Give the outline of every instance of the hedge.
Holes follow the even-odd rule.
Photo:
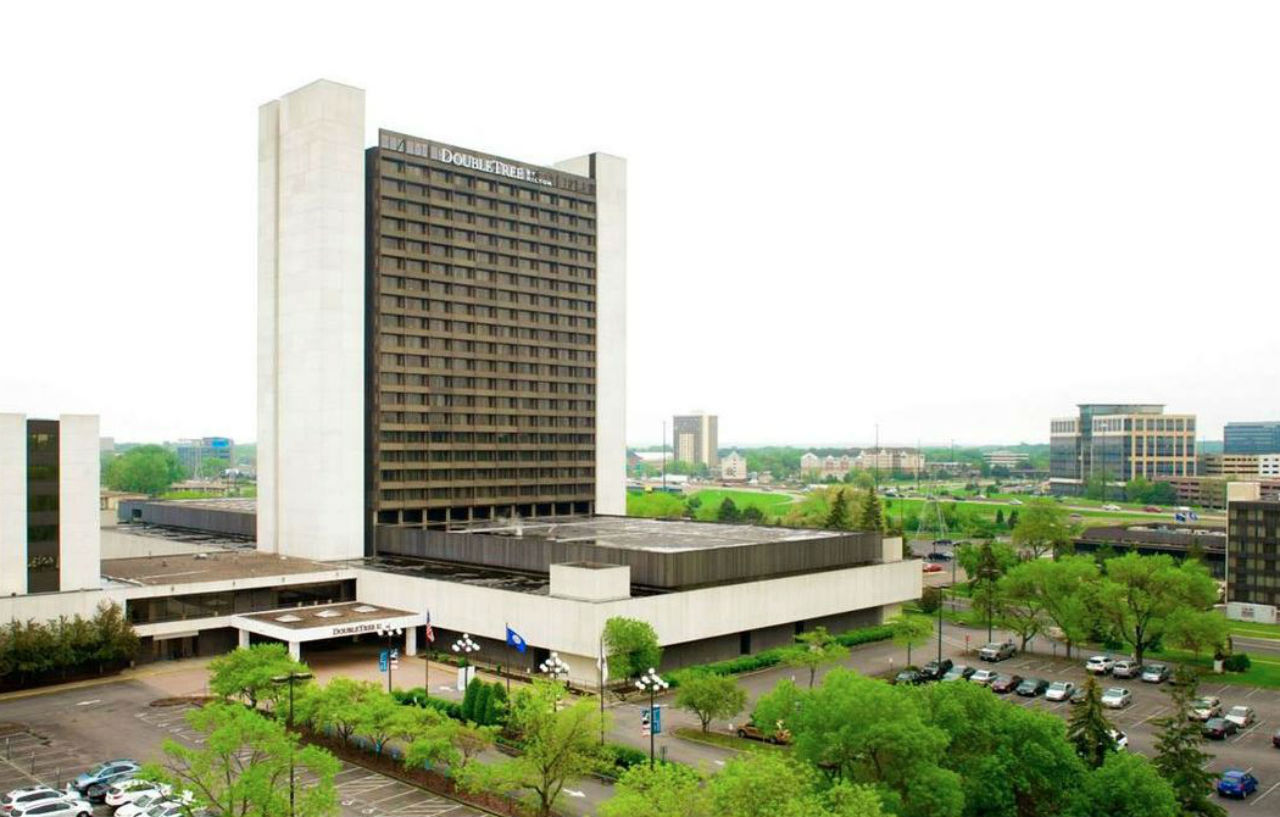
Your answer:
[[[416,687],[408,690],[395,689],[392,694],[394,699],[402,705],[415,705],[421,707],[430,707],[455,720],[463,721],[460,703],[437,697],[431,697],[427,695],[423,687]]]
[[[680,679],[698,675],[733,675],[768,668],[785,662],[788,656],[796,650],[804,648],[795,645],[768,649],[752,655],[746,655],[731,659],[683,668],[662,676],[673,687],[678,687]],[[892,639],[894,629],[889,625],[878,625],[852,630],[835,636],[835,641],[843,646],[849,647]]]

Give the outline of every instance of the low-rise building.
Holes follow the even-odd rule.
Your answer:
[[[1190,476],[1177,478],[1162,478],[1158,481],[1170,484],[1174,489],[1178,504],[1217,509],[1225,508],[1227,501],[1227,485],[1236,482],[1246,482],[1257,485],[1261,497],[1265,499],[1280,499],[1280,477],[1263,477],[1249,478],[1221,476]]]
[[[983,457],[988,466],[992,468],[1001,467],[1012,470],[1025,467],[1029,462],[1029,456],[1024,453],[1005,450],[998,450],[984,453]]]
[[[722,480],[735,482],[746,481],[748,477],[746,458],[735,450],[721,460],[720,465]]]
[[[1252,500],[1237,501],[1233,499],[1228,506],[1228,532],[1227,601],[1232,602],[1275,606],[1280,604],[1280,575],[1277,571],[1277,565],[1280,561],[1280,501]]]

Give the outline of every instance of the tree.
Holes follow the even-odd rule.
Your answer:
[[[998,508],[995,517],[994,522],[997,527],[1004,527],[1005,521],[1004,512],[1002,508]]]
[[[1030,551],[1032,558],[1037,558],[1051,551],[1055,552],[1068,546],[1072,537],[1072,530],[1065,510],[1055,503],[1044,500],[1035,500],[1025,506],[1025,512],[1020,516],[1012,533],[1012,542],[1016,546]]]
[[[877,492],[873,486],[865,491],[860,505],[857,530],[865,532],[883,532],[885,528],[884,512]]]
[[[1101,704],[1099,689],[1095,678],[1091,674],[1084,684],[1085,702],[1073,710],[1068,720],[1068,738],[1075,747],[1076,752],[1089,767],[1096,769],[1101,767],[1106,759],[1115,750],[1115,744],[1111,734],[1113,727],[1106,717]]]
[[[434,721],[430,718],[423,718],[409,725],[409,730],[404,736],[408,744],[405,753],[404,763],[407,768],[420,768],[425,764],[435,765],[443,762],[449,766],[454,776],[463,776],[467,767],[475,758],[493,745],[498,731],[497,727],[468,724],[437,714]],[[419,713],[436,713],[430,708],[422,708]]]
[[[594,770],[598,763],[597,750],[601,716],[593,701],[584,699],[557,711],[554,706],[556,692],[545,682],[538,680],[515,696],[508,725],[520,738],[523,752],[515,758],[496,764],[468,764],[458,783],[470,791],[489,790],[524,793],[540,817],[548,817],[566,785]]]
[[[416,724],[414,720],[423,710],[418,708],[405,706],[399,703],[389,694],[380,691],[362,697],[350,715],[354,728],[354,734],[366,738],[373,746],[375,754],[380,756],[387,742],[394,737],[412,733]]]
[[[194,748],[166,739],[163,764],[146,767],[144,777],[160,780],[194,795],[195,804],[223,817],[281,817],[290,813],[291,788],[295,799],[293,813],[299,817],[325,817],[336,814],[339,806],[334,781],[340,763],[324,749],[313,745],[300,747],[297,735],[287,731],[282,723],[236,703],[215,702],[189,712],[186,717],[191,727],[204,734],[203,743]],[[291,777],[306,779],[291,787]]]
[[[1225,817],[1226,812],[1209,798],[1215,776],[1204,767],[1213,757],[1200,749],[1204,739],[1200,724],[1189,717],[1193,703],[1197,696],[1196,676],[1181,666],[1175,674],[1175,683],[1165,686],[1172,708],[1168,716],[1153,721],[1161,729],[1156,742],[1156,755],[1153,762],[1160,775],[1171,786],[1180,814],[1201,817]]]
[[[738,523],[741,519],[741,514],[731,497],[726,497],[721,503],[717,511],[717,521],[723,523]]]
[[[733,677],[717,675],[701,674],[683,678],[678,688],[675,703],[677,707],[691,711],[698,717],[704,733],[709,731],[709,723],[715,719],[726,719],[737,715],[746,705],[746,692]]]
[[[1086,556],[1067,556],[1056,560],[1034,559],[1021,564],[1009,572],[1009,577],[1021,585],[1020,591],[1030,594],[1048,621],[1057,628],[1058,634],[1066,644],[1068,658],[1073,645],[1086,641],[1093,630],[1097,615],[1094,599],[1099,570],[1093,560]]]
[[[1016,527],[1019,521],[1019,511],[1015,508],[1010,513],[1007,522],[1008,527],[1012,530]]]
[[[1164,642],[1174,647],[1189,650],[1197,659],[1203,652],[1220,652],[1229,639],[1229,625],[1225,617],[1215,610],[1197,610],[1182,608],[1173,611],[1168,617],[1165,624]]]
[[[245,700],[251,708],[255,708],[260,700],[277,701],[282,685],[277,684],[273,679],[293,673],[303,673],[308,671],[308,666],[290,656],[286,646],[277,642],[236,649],[213,659],[209,666],[211,673],[209,689],[224,698],[239,697]]]
[[[834,639],[823,626],[819,626],[796,637],[798,645],[787,652],[785,660],[789,665],[806,668],[809,673],[809,687],[813,688],[817,669],[824,664],[843,659],[849,654],[849,650]]]
[[[742,511],[741,520],[743,523],[755,525],[762,524],[767,520],[764,513],[757,505],[749,505]]]
[[[656,632],[648,622],[619,616],[608,618],[605,624],[603,637],[612,677],[628,679],[636,678],[650,668],[660,666],[662,651]]]
[[[460,706],[460,715],[463,720],[469,722],[476,722],[476,703],[482,688],[486,683],[477,677],[473,677],[466,687],[464,691],[463,699]]]
[[[1193,562],[1177,563],[1171,556],[1164,554],[1149,556],[1131,553],[1108,561],[1106,574],[1097,592],[1098,609],[1120,638],[1133,647],[1135,658],[1141,664],[1146,650],[1163,638],[1171,616],[1178,613],[1185,632],[1190,633],[1195,616],[1214,615],[1205,611],[1217,601],[1217,586],[1205,567]]]
[[[360,710],[363,700],[383,693],[379,685],[369,681],[358,681],[338,675],[323,686],[308,684],[301,689],[295,702],[295,722],[307,723],[317,730],[330,731],[347,743],[356,730],[356,717]]]
[[[1013,631],[1020,638],[1020,650],[1025,651],[1030,640],[1043,631],[1049,622],[1034,571],[1014,569],[997,581],[996,589],[998,620],[1001,627]]]
[[[734,760],[708,782],[708,788],[713,814],[740,817],[806,817],[828,813],[817,791],[817,780],[813,770],[773,753],[765,754],[753,754]]]
[[[185,475],[175,453],[157,445],[143,445],[132,449],[112,460],[107,470],[106,481],[109,488],[118,491],[147,494],[153,496],[163,493],[174,483],[180,481]]]
[[[1143,757],[1125,752],[1111,752],[1107,754],[1102,766],[1085,777],[1081,791],[1079,817],[1103,815],[1107,817],[1176,817],[1180,814],[1171,785],[1161,778],[1156,768]]]
[[[898,646],[907,648],[907,665],[911,665],[911,651],[913,647],[925,644],[934,636],[934,626],[932,620],[924,616],[918,615],[901,614],[892,618],[888,622],[893,629],[893,641]]]
[[[937,611],[942,604],[943,600],[943,596],[941,588],[930,585],[922,588],[922,595],[919,601],[919,607],[922,613],[927,614],[931,614]]]
[[[836,490],[833,496],[829,498],[830,506],[823,527],[830,530],[850,530],[852,526],[848,501],[845,489]]]
[[[139,639],[133,627],[124,617],[123,607],[113,602],[103,601],[98,606],[94,618],[87,624],[92,632],[89,650],[80,657],[84,661],[91,660],[97,663],[100,674],[105,666],[128,662],[135,658],[139,649]]]
[[[650,767],[647,763],[634,765],[621,776],[614,787],[614,795],[598,807],[599,817],[711,817],[712,813],[707,791],[702,787],[702,778],[689,766],[673,763],[665,763]]]

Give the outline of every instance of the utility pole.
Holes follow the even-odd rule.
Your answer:
[[[665,470],[666,464],[666,424],[664,419],[662,423],[661,463],[661,472],[662,486],[664,493],[666,488],[666,474]]]

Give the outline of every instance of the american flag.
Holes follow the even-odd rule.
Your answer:
[[[431,623],[431,619],[429,611],[427,612],[426,623],[425,636],[428,643],[433,643],[435,639],[435,635]]]

